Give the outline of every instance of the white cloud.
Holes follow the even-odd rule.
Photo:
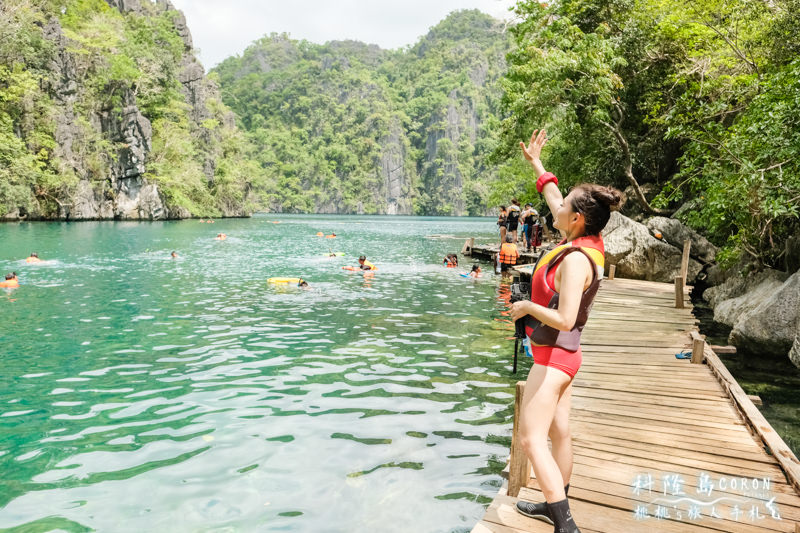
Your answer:
[[[201,60],[208,69],[229,56],[239,54],[252,42],[271,32],[287,32],[295,39],[305,39],[312,42],[323,43],[331,40],[352,39],[377,44],[383,48],[397,48],[413,44],[433,26],[454,10],[476,8],[497,18],[509,18],[508,8],[516,4],[515,0],[340,0],[336,1],[310,0],[298,1],[282,0],[171,0],[175,6],[183,11]]]

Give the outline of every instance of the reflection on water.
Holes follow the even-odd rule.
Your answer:
[[[0,385],[0,528],[28,525],[25,531],[216,530],[299,531],[369,530],[462,531],[473,527],[501,483],[499,474],[508,452],[513,394],[510,364],[513,345],[506,311],[508,288],[489,273],[478,281],[458,276],[460,269],[443,269],[440,258],[459,249],[466,236],[493,237],[492,219],[283,216],[274,224],[275,215],[206,225],[195,221],[148,223],[0,224],[0,271],[17,270],[23,286],[0,299],[5,325],[0,331],[4,368]],[[381,269],[373,277],[340,269],[363,253]],[[303,276],[313,290],[269,286],[265,279],[274,276]],[[19,261],[33,250],[48,261],[34,266]],[[339,235],[335,240],[315,237],[317,231]],[[219,231],[229,235],[225,242],[212,239]],[[327,257],[331,251],[345,251],[345,257]]]

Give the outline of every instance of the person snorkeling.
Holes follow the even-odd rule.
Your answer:
[[[0,283],[0,288],[15,288],[19,287],[19,283],[16,272],[12,272],[5,275],[5,280]]]
[[[361,255],[358,260],[360,270],[371,271],[377,270],[377,267],[372,263],[366,260],[366,256]]]
[[[478,264],[474,264],[470,273],[469,272],[469,277],[475,278],[479,278],[481,275],[481,268]]]
[[[35,263],[42,262],[42,260],[38,257],[38,253],[36,252],[32,252],[28,258],[26,258],[26,262],[29,263]]]

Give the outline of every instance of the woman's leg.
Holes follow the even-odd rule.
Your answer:
[[[550,427],[549,435],[552,445],[552,454],[554,459],[557,464],[565,485],[569,483],[573,467],[573,457],[572,442],[569,424],[569,415],[571,403],[572,381],[570,381],[562,393],[557,405],[553,422]]]
[[[556,502],[565,499],[564,486],[565,482],[558,464],[548,448],[547,439],[558,408],[559,400],[571,381],[570,376],[560,370],[542,365],[534,365],[529,373],[521,407],[520,428],[521,444],[532,464],[535,474],[545,498],[549,502]]]

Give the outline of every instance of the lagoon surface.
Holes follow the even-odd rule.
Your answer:
[[[512,333],[501,313],[506,308],[493,273],[477,281],[461,278],[457,271],[440,266],[443,254],[460,251],[465,238],[495,236],[494,218],[454,218],[260,215],[249,219],[141,223],[125,222],[0,224],[0,272],[18,271],[22,287],[0,292],[2,367],[0,389],[0,527],[23,531],[405,531],[426,532],[469,531],[501,484],[500,473],[509,450],[514,383],[530,366],[526,361],[516,378],[511,373]],[[380,268],[373,278],[340,269],[363,253]],[[301,276],[309,281],[312,291],[267,285],[270,276]],[[29,266],[23,259],[35,250],[45,262]],[[338,234],[336,240],[315,237],[316,231]],[[324,257],[327,251],[345,251],[345,257]],[[229,235],[226,241],[213,240],[218,231]]]

